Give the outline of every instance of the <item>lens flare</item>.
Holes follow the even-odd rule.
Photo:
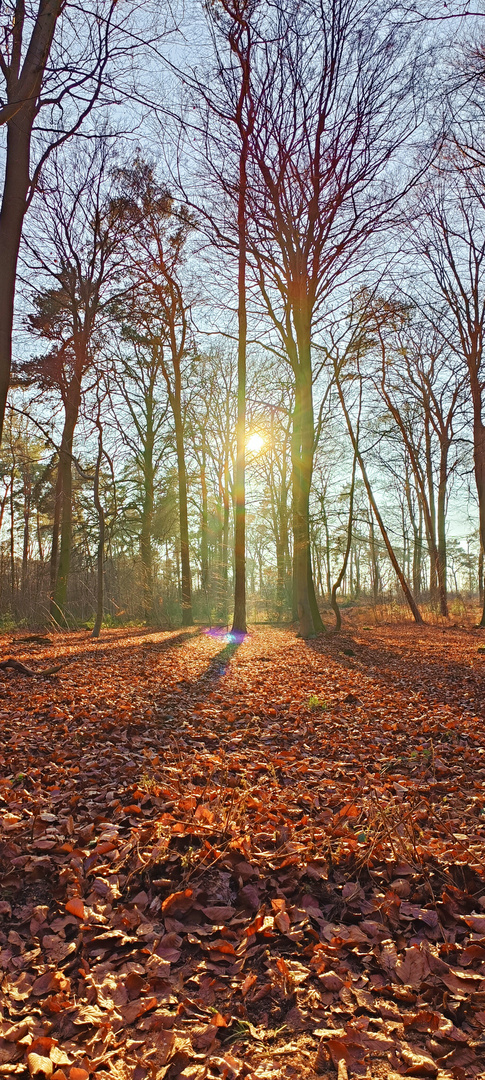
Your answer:
[[[265,440],[263,436],[257,432],[253,432],[248,436],[246,444],[246,448],[249,453],[257,454],[261,451],[265,444]]]

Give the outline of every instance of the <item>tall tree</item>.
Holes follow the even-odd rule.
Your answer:
[[[292,451],[293,463],[293,517],[296,602],[302,636],[308,636],[323,629],[314,594],[310,555],[309,507],[315,435],[313,396],[312,341],[331,293],[344,284],[370,236],[375,244],[378,230],[409,182],[409,176],[400,184],[391,178],[391,164],[401,147],[415,134],[421,117],[417,84],[418,60],[409,35],[394,17],[392,8],[379,2],[369,4],[356,0],[305,0],[296,8],[292,0],[278,0],[272,5],[256,5],[246,15],[253,59],[248,67],[238,52],[230,55],[247,81],[246,97],[252,113],[246,164],[246,253],[262,299],[262,313],[271,320],[293,374],[295,399]],[[231,186],[230,169],[234,170],[240,145],[227,137],[225,173],[221,165],[223,138],[218,134],[219,178],[225,194],[239,197],[240,187]],[[220,116],[224,115],[222,96],[229,86],[223,67],[216,95]]]
[[[421,279],[418,302],[428,320],[453,354],[457,364],[464,372],[470,394],[472,411],[474,471],[478,502],[481,546],[485,549],[485,434],[483,377],[485,317],[485,167],[479,163],[471,167],[467,155],[462,155],[456,146],[448,145],[436,165],[432,181],[421,193],[413,231],[413,252],[419,254],[426,272]],[[479,625],[485,626],[485,604]]]
[[[136,475],[140,477],[141,495],[139,502],[140,533],[139,537],[142,572],[143,610],[146,623],[152,623],[155,617],[154,601],[153,546],[154,522],[158,480],[162,461],[166,456],[169,444],[169,436],[166,425],[168,406],[167,397],[163,390],[163,354],[160,343],[160,336],[155,336],[153,320],[145,328],[138,318],[139,312],[130,300],[127,305],[120,305],[116,314],[122,326],[122,337],[113,359],[111,381],[117,427],[133,461]]]
[[[3,80],[3,92],[0,102],[0,126],[6,134],[4,155],[0,218],[0,438],[10,378],[14,305],[18,257],[25,215],[35,193],[43,166],[49,155],[80,128],[96,103],[118,100],[126,75],[120,62],[136,47],[130,24],[136,5],[120,6],[116,0],[88,0],[82,5],[66,0],[39,0],[38,8],[24,0],[6,0],[0,14],[0,76]],[[115,92],[112,81],[115,74],[117,83]]]
[[[438,589],[440,612],[444,617],[448,615],[446,580],[446,509],[450,475],[450,454],[457,411],[462,402],[463,371],[456,372],[450,358],[449,347],[430,326],[417,318],[417,313],[398,298],[385,301],[364,291],[362,319],[375,339],[376,349],[367,351],[370,362],[374,361],[374,369],[370,372],[373,386],[382,399],[399,435],[413,475],[415,487],[424,518],[430,561],[430,591],[433,597]]]
[[[35,221],[28,244],[30,268],[36,270],[42,284],[33,296],[34,312],[26,319],[31,332],[51,345],[49,354],[15,365],[22,378],[60,396],[64,414],[59,454],[51,559],[52,579],[51,612],[54,618],[63,620],[71,555],[72,533],[72,468],[74,435],[82,400],[83,384],[99,353],[115,299],[123,288],[121,246],[125,226],[111,197],[110,149],[102,137],[68,158],[62,153],[52,159],[44,178],[42,203],[38,204]]]
[[[185,205],[176,203],[168,189],[157,181],[153,167],[139,158],[132,167],[120,170],[118,174],[119,192],[116,207],[129,233],[126,244],[126,252],[131,262],[132,298],[131,324],[140,327],[147,343],[158,350],[159,366],[165,382],[174,424],[178,482],[182,585],[182,625],[187,626],[193,623],[192,610],[185,435],[185,412],[183,392],[183,363],[194,353],[191,326],[191,302],[188,297],[189,288],[181,273],[185,257],[186,240],[193,224],[191,217]]]

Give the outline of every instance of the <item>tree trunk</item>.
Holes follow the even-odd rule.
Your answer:
[[[209,574],[209,560],[208,553],[209,549],[208,540],[208,499],[206,469],[206,457],[205,452],[203,449],[200,475],[201,485],[201,589],[207,604],[208,600]]]
[[[474,468],[479,510],[479,527],[481,548],[485,551],[485,427],[482,421],[482,392],[478,372],[470,368],[470,386],[472,395],[473,409]],[[485,628],[485,599],[479,626]]]
[[[92,633],[92,638],[98,638],[100,633],[103,620],[104,608],[104,553],[105,531],[105,516],[99,493],[100,472],[103,452],[102,431],[101,423],[98,417],[98,453],[96,463],[94,486],[94,502],[98,517],[99,532],[97,554],[97,604],[95,621]]]
[[[32,123],[35,115],[35,105],[33,102],[29,109],[24,108],[7,124],[7,138],[5,174],[0,221],[0,427],[0,440],[2,434],[6,403],[10,380],[13,316],[18,256],[30,182],[29,167]]]
[[[438,555],[439,567],[440,607],[442,615],[448,617],[447,590],[446,539],[446,505],[448,470],[449,439],[442,439],[440,445],[440,467],[437,506]]]
[[[54,591],[51,602],[51,616],[58,622],[65,623],[65,609],[72,543],[72,456],[74,432],[78,417],[80,405],[80,381],[78,377],[74,376],[69,389],[69,395],[66,404],[65,420],[60,449],[59,460],[60,530],[59,560],[58,564]]]
[[[238,372],[237,395],[237,440],[234,485],[235,538],[234,543],[234,610],[232,632],[246,633],[246,550],[245,471],[246,407],[246,360],[247,338],[246,283],[246,201],[248,142],[247,132],[243,132],[239,163],[238,220]],[[243,80],[239,106],[241,109],[247,90],[247,83]]]
[[[145,435],[145,443],[143,453],[143,498],[140,537],[140,554],[142,566],[143,600],[144,619],[147,625],[153,620],[153,583],[152,550],[153,514],[154,504],[154,474],[153,453],[154,443],[153,430],[149,415],[147,415],[147,427]]]
[[[193,622],[191,598],[191,584],[190,561],[187,492],[187,481],[185,457],[181,397],[180,386],[177,385],[173,410],[175,427],[178,479],[181,575],[182,626],[191,626]]]
[[[10,494],[10,557],[11,579],[11,592],[13,597],[15,590],[15,518],[14,495],[14,470],[15,466],[13,466],[11,471]]]
[[[25,471],[24,472],[24,519],[23,542],[22,560],[21,587],[22,594],[24,594],[26,588],[28,567],[30,536],[31,496],[31,487],[30,480]]]
[[[434,489],[434,483],[431,446],[431,437],[427,415],[425,421],[425,447],[426,471],[428,490],[428,502],[429,510],[426,523],[430,560],[430,594],[432,599],[436,599],[437,591],[442,604],[442,593],[441,584],[439,579],[438,552],[436,540],[436,515]],[[448,613],[441,611],[441,615]]]
[[[355,485],[355,479],[357,459],[356,453],[354,452],[349,504],[349,512],[346,539],[346,545],[343,562],[340,571],[331,591],[330,599],[331,605],[336,617],[336,632],[339,632],[341,628],[341,614],[337,599],[337,593],[345,577],[352,542],[353,512]]]
[[[54,507],[52,533],[52,539],[50,557],[50,596],[53,597],[55,589],[55,585],[57,574],[57,565],[59,545],[59,536],[61,512],[61,471],[58,461],[55,487],[54,492]]]
[[[314,425],[312,391],[312,375],[310,349],[309,327],[304,325],[301,319],[298,345],[299,361],[295,376],[295,401],[293,453],[298,455],[293,465],[294,544],[295,586],[295,598],[299,624],[299,635],[305,638],[322,632],[324,628],[318,609],[314,590],[310,551],[310,533],[309,524],[311,479],[313,469]]]
[[[22,42],[24,10],[25,4],[15,5],[14,34],[17,39],[6,75],[8,103],[2,106],[2,122],[7,121],[7,138],[4,181],[0,219],[0,440],[2,436],[6,402],[10,379],[13,319],[17,264],[23,223],[30,186],[30,151],[32,126],[37,113],[37,105],[46,63],[50,51],[57,20],[64,5],[62,0],[40,0],[29,43]],[[14,56],[15,49],[23,44],[16,60]]]
[[[370,552],[373,600],[375,606],[378,600],[380,588],[380,578],[378,558],[372,509],[369,510],[369,538]]]
[[[223,497],[223,514],[221,548],[222,555],[221,570],[220,593],[220,616],[224,625],[228,623],[228,604],[229,548],[230,501],[229,472],[229,461],[226,455],[224,470]]]

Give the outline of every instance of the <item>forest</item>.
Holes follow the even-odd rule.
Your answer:
[[[0,491],[0,604],[4,625],[79,627],[144,622],[166,628],[198,622],[246,629],[248,601],[251,621],[296,622],[303,637],[319,632],[338,615],[337,602],[408,609],[419,623],[421,606],[444,618],[483,596],[484,459],[481,370],[484,299],[482,103],[484,96],[479,20],[458,22],[458,44],[445,26],[359,3],[265,5],[240,1],[191,11],[193,26],[178,25],[162,8],[136,14],[100,5],[97,17],[106,34],[87,37],[75,11],[57,16],[70,45],[54,36],[33,116],[21,127],[30,146],[21,219],[13,229],[21,178],[20,159],[8,127],[0,234],[4,251],[2,366],[5,389]],[[19,31],[7,28],[6,83],[9,87],[29,34],[40,31],[34,18]],[[131,39],[140,18],[145,38],[137,51]],[[161,67],[165,93],[149,87]]]
[[[464,3],[321,0],[8,0],[0,6],[0,902],[0,1076],[39,1080],[393,1080],[482,1080],[485,1075],[485,678],[485,359],[485,25],[482,12]]]

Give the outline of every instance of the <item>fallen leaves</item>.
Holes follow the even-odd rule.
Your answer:
[[[97,644],[75,635],[58,636],[49,646],[57,661],[71,663],[51,685],[26,683],[20,668],[5,671],[2,729],[0,959],[4,1010],[0,1025],[1,1074],[68,1080],[202,1080],[314,1075],[314,1065],[333,1076],[423,1076],[463,1080],[483,1075],[485,1003],[484,779],[483,679],[472,634],[455,635],[451,660],[440,630],[401,628],[356,635],[350,650],[332,635],[307,645],[282,630],[251,634],[228,658],[225,643],[209,635],[186,635],[181,648],[177,635],[111,631]],[[29,661],[28,642],[20,643],[22,661]]]

